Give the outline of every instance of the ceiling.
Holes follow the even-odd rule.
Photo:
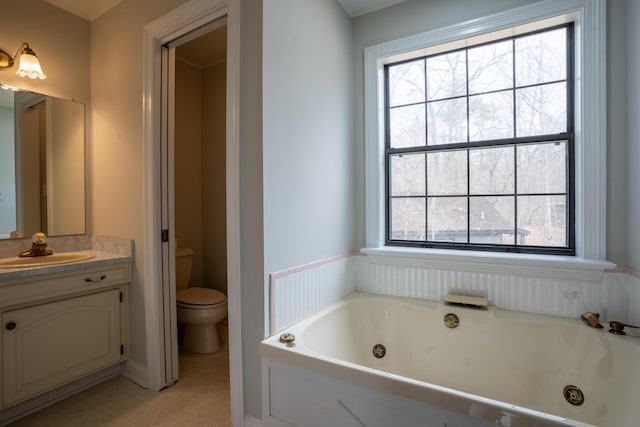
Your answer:
[[[67,11],[91,21],[92,21],[107,11],[115,6],[123,0],[44,0],[47,2]],[[391,6],[407,0],[338,0],[339,2],[351,17],[355,17]]]
[[[184,62],[189,64],[199,69],[203,70],[212,66],[226,61],[227,55],[226,49],[227,39],[227,26],[223,25],[186,43],[179,45],[176,49],[176,57]]]
[[[92,21],[107,11],[115,6],[123,0],[45,0],[45,1],[69,12],[91,21]]]
[[[352,18],[379,10],[397,4],[407,1],[408,0],[338,0],[338,1]]]
[[[222,62],[226,60],[226,25],[177,47],[176,57],[198,68],[203,69]],[[92,21],[124,0],[44,0],[47,2],[62,9],[86,19]],[[352,18],[403,2],[408,0],[337,0]]]

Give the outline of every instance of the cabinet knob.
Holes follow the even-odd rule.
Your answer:
[[[16,323],[12,321],[9,321],[5,326],[6,329],[8,330],[12,330],[16,328]]]
[[[100,282],[106,278],[107,277],[106,275],[102,275],[99,279],[85,278],[85,282],[92,283],[96,283]]]

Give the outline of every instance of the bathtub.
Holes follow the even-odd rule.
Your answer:
[[[588,328],[578,319],[532,314],[490,308],[486,310],[456,307],[435,301],[386,296],[355,292],[323,310],[264,340],[260,345],[263,380],[263,421],[265,425],[334,426],[415,426],[593,426],[614,427],[637,426],[640,419],[640,405],[635,404],[635,398],[640,396],[640,337],[632,332],[625,336],[616,336],[603,329]],[[443,320],[447,314],[456,314],[459,326],[449,329]],[[296,336],[292,343],[280,342],[283,334]]]

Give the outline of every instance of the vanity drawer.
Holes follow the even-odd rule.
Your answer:
[[[41,278],[29,277],[0,287],[0,309],[7,307],[38,301],[43,301],[57,299],[70,295],[94,292],[95,290],[116,287],[129,282],[131,277],[131,263],[123,263],[110,266],[103,266],[62,273],[47,274]]]

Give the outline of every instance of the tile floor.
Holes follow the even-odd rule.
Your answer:
[[[160,392],[151,391],[140,387],[122,376],[107,381],[29,416],[10,425],[12,427],[143,427],[151,426],[170,427],[218,427],[230,425],[230,412],[227,329],[225,325],[218,325],[223,344],[222,351],[208,355],[199,355],[180,352],[179,363],[180,379],[176,384]]]

